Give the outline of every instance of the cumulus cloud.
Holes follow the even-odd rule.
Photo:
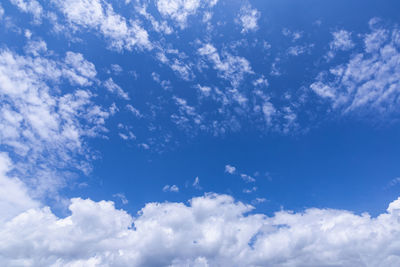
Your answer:
[[[124,49],[131,50],[136,47],[143,49],[152,49],[152,45],[148,38],[148,32],[142,28],[137,21],[129,20],[116,13],[111,5],[105,1],[97,0],[52,0],[65,16],[71,27],[76,30],[81,29],[89,29],[101,33],[109,42],[111,47],[120,50]]]
[[[72,214],[64,218],[60,218],[53,214],[49,208],[31,208],[3,224],[0,229],[0,263],[5,266],[16,265],[43,266],[59,265],[66,266],[237,266],[398,266],[400,262],[400,245],[397,241],[400,237],[400,199],[390,203],[386,212],[374,218],[365,213],[358,215],[345,210],[310,209],[297,213],[282,210],[269,217],[262,214],[249,213],[254,208],[225,195],[208,194],[190,200],[188,205],[181,203],[147,203],[134,218],[123,210],[117,210],[112,202],[104,201],[97,202],[78,198],[72,199],[69,208]]]
[[[360,53],[355,54],[351,56],[348,62],[331,68],[328,72],[321,72],[318,76],[315,82],[311,85],[311,89],[318,95],[325,99],[329,100],[333,108],[346,112],[367,112],[371,111],[376,114],[389,115],[398,110],[400,90],[400,32],[398,28],[388,29],[378,27],[374,27],[369,34],[366,34],[364,38],[364,50]]]
[[[258,20],[260,17],[260,13],[257,9],[253,8],[248,4],[241,7],[238,17],[236,20],[236,23],[240,24],[242,28],[242,33],[244,33],[250,31],[256,31],[258,28]]]

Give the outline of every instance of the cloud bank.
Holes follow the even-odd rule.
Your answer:
[[[190,199],[188,203],[148,203],[134,216],[116,208],[112,201],[102,201],[96,202],[89,199],[72,198],[69,205],[70,215],[64,218],[57,217],[51,210],[30,198],[24,185],[19,179],[7,175],[12,167],[11,162],[6,154],[0,154],[0,184],[9,194],[1,194],[0,203],[0,265],[5,266],[399,266],[400,262],[400,198],[389,204],[387,211],[373,219],[367,214],[358,215],[348,211],[315,208],[296,213],[282,210],[270,217],[263,214],[254,214],[252,206],[236,201],[230,196],[210,193]]]

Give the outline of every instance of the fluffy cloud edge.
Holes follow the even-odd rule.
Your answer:
[[[121,209],[117,209],[112,201],[102,201],[96,202],[90,199],[74,198],[70,200],[70,215],[62,218],[54,214],[49,207],[45,207],[29,198],[22,183],[17,189],[26,200],[15,215],[0,223],[0,265],[7,266],[267,266],[398,266],[400,262],[400,198],[390,203],[385,213],[373,218],[366,213],[359,215],[344,210],[322,209],[313,208],[300,212],[280,211],[271,216],[252,212],[254,207],[238,201],[231,196],[212,193],[190,199],[187,204],[174,202],[156,203],[147,203],[134,217]],[[10,168],[10,161],[6,154],[0,154],[0,181],[17,181],[6,175]]]

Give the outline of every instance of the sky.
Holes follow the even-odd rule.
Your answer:
[[[0,2],[0,266],[400,266],[400,116],[400,3],[395,0],[378,1],[362,0],[123,0],[5,0]]]

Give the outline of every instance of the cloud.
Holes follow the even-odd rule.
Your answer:
[[[331,49],[335,50],[339,50],[346,51],[352,49],[355,45],[351,38],[351,33],[345,30],[338,30],[340,31],[333,32],[332,35],[333,35],[333,39],[330,44]]]
[[[228,164],[228,165],[225,166],[225,172],[230,174],[234,174],[236,171],[236,167],[232,166]]]
[[[388,183],[388,187],[392,187],[396,186],[400,184],[400,177],[397,177],[393,179]]]
[[[113,197],[118,198],[120,199],[123,205],[125,205],[129,203],[128,199],[126,198],[125,194],[121,193],[120,193],[113,194]]]
[[[3,17],[5,12],[4,13],[4,9],[0,3],[0,21]]]
[[[152,49],[152,45],[148,38],[148,33],[140,26],[138,21],[128,21],[123,17],[115,12],[110,4],[105,1],[95,0],[52,0],[65,16],[73,30],[84,29],[94,30],[102,34],[109,43],[112,48],[119,50],[125,49],[130,50],[136,47],[142,49]]]
[[[201,7],[213,7],[219,0],[206,0],[202,1],[198,0],[157,0],[156,5],[158,10],[162,16],[167,17],[175,21],[179,25],[181,29],[185,28],[187,25],[187,20],[189,16],[196,14],[197,10]]]
[[[75,86],[85,87],[91,85],[96,79],[96,72],[93,64],[85,60],[81,54],[71,52],[67,52],[64,60],[54,60],[43,55],[29,56],[22,56],[3,48],[0,52],[0,94],[1,98],[0,117],[0,143],[2,149],[11,153],[19,158],[18,164],[23,164],[17,169],[26,176],[31,176],[30,183],[39,194],[63,186],[63,180],[55,175],[53,169],[74,168],[87,172],[89,167],[87,162],[91,154],[85,145],[84,138],[99,135],[105,131],[104,123],[109,113],[92,102],[94,96],[89,90],[81,89],[74,89]],[[65,86],[71,89],[67,93],[62,94],[59,88]]]
[[[294,46],[290,47],[287,49],[287,53],[292,56],[297,56],[301,55],[305,53],[309,53],[312,48],[314,45],[312,44],[310,45]]]
[[[192,185],[195,189],[201,190],[202,188],[200,185],[200,181],[199,177],[196,177]]]
[[[253,9],[249,4],[242,6],[239,12],[238,18],[236,19],[236,23],[241,25],[242,27],[242,33],[245,33],[249,31],[256,31],[258,28],[258,20],[260,17],[260,13],[257,9]]]
[[[114,82],[112,78],[108,78],[104,83],[105,88],[110,92],[117,95],[121,98],[127,100],[129,100],[130,99],[128,94],[118,85]]]
[[[35,208],[25,211],[1,226],[0,231],[1,265],[6,266],[14,265],[45,266],[55,265],[72,266],[201,266],[369,266],[396,266],[400,264],[399,246],[400,230],[400,199],[390,203],[386,212],[374,218],[365,213],[359,215],[343,210],[319,209],[313,208],[297,213],[282,210],[269,217],[262,214],[249,213],[254,208],[225,195],[208,194],[190,200],[188,205],[181,203],[148,203],[134,218],[124,211],[116,209],[112,202],[104,201],[97,202],[78,198],[72,199],[69,208],[72,214],[64,218],[60,218],[53,214],[49,208]]]
[[[163,187],[163,191],[166,192],[175,192],[175,193],[179,192],[179,188],[175,185],[169,186],[171,185],[166,185]]]
[[[252,183],[256,181],[255,178],[252,177],[252,176],[245,174],[240,174],[240,178],[241,177],[243,181],[250,183],[250,182]]]
[[[400,33],[399,28],[387,29],[375,27],[371,29],[371,33],[365,35],[364,40],[364,50],[360,53],[351,55],[349,60],[343,64],[333,67],[327,72],[321,72],[310,87],[316,94],[330,102],[333,108],[342,111],[343,113],[356,112],[365,113],[372,112],[376,115],[389,115],[397,112],[399,103],[400,87]]]
[[[43,9],[39,2],[35,0],[10,0],[11,3],[16,6],[23,12],[32,14],[34,18],[34,22],[36,23],[40,23],[42,18],[43,13]]]
[[[234,56],[227,52],[223,53],[223,57],[222,58],[215,47],[212,44],[208,43],[199,48],[198,51],[199,55],[204,56],[212,63],[214,67],[218,72],[219,76],[231,82],[232,86],[236,88],[240,83],[243,79],[246,74],[252,74],[253,72],[250,64],[248,60],[242,57],[238,56]]]
[[[19,179],[16,177],[12,177],[7,174],[12,170],[13,164],[7,153],[3,152],[0,152],[0,224],[6,221],[11,219],[18,214],[31,208],[37,208],[41,205],[38,202],[33,200],[29,195],[27,186]]]

